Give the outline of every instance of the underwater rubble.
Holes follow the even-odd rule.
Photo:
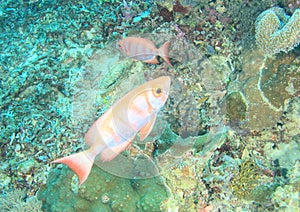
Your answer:
[[[123,0],[63,1],[4,1],[0,6],[1,51],[0,60],[1,113],[0,120],[1,169],[0,174],[0,211],[10,211],[22,207],[32,211],[237,211],[299,211],[300,159],[300,96],[300,62],[299,39],[293,31],[285,37],[293,39],[293,44],[281,46],[280,50],[268,51],[269,40],[262,39],[259,30],[264,30],[262,19],[255,19],[261,14],[276,10],[281,18],[290,16],[290,20],[282,20],[286,25],[298,17],[300,5],[297,1],[274,0],[270,1],[185,1],[127,1]],[[55,159],[85,149],[84,135],[93,122],[105,112],[112,104],[137,85],[161,75],[168,75],[173,79],[168,101],[158,117],[157,122],[148,138],[143,143],[135,139],[134,145],[122,153],[115,163],[105,165],[96,162],[87,181],[79,187],[77,177],[67,166],[49,164]],[[160,58],[157,65],[148,64],[125,57],[116,46],[116,41],[129,35],[142,36],[153,41],[157,47],[170,40],[169,56],[173,67],[166,66]]]

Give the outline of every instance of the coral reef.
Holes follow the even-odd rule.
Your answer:
[[[0,211],[4,212],[7,211],[21,212],[24,211],[38,212],[42,212],[42,202],[38,200],[36,196],[32,196],[28,197],[25,190],[13,190],[1,195],[0,198]]]
[[[274,126],[276,120],[278,121],[282,115],[287,103],[289,99],[292,99],[299,95],[300,90],[299,71],[299,52],[295,51],[292,51],[286,54],[280,54],[273,58],[266,58],[262,52],[256,48],[244,50],[242,57],[242,66],[243,72],[240,73],[238,79],[230,82],[227,89],[229,93],[226,97],[226,103],[224,108],[228,118],[232,123],[232,127],[238,123],[243,129],[266,129]],[[238,112],[237,107],[231,108],[231,104],[234,105],[234,103],[230,103],[230,96],[233,92],[239,98],[231,99],[239,103],[240,107],[240,114],[235,114]],[[241,121],[235,121],[237,116]],[[261,120],[258,122],[254,120]]]
[[[26,208],[30,205],[40,209],[41,204],[34,195],[39,188],[38,197],[42,202],[44,211],[238,211],[265,211],[288,210],[288,205],[292,206],[291,210],[298,211],[299,185],[299,115],[300,59],[298,49],[266,58],[266,52],[251,46],[255,25],[255,17],[268,8],[280,5],[285,9],[272,9],[272,20],[279,24],[276,32],[290,32],[291,28],[300,26],[294,23],[299,15],[299,1],[293,0],[217,0],[194,1],[190,0],[144,1],[105,0],[79,1],[15,1],[10,0],[0,2],[0,44],[4,53],[0,57],[0,110],[0,145],[1,157],[0,188],[2,192],[0,210],[17,210],[11,202],[16,200]],[[84,134],[91,124],[118,99],[135,86],[145,81],[166,74],[172,77],[172,87],[167,104],[160,113],[152,132],[144,142],[134,141],[134,146],[123,152],[121,160],[103,166],[96,163],[87,182],[79,187],[76,175],[63,165],[53,168],[52,160],[84,149]],[[167,67],[162,63],[155,65],[145,64],[121,56],[115,44],[117,40],[130,35],[144,36],[154,41],[158,47],[167,40],[171,42],[169,52],[173,67]],[[17,191],[26,187],[27,197],[24,192],[11,198],[9,191]],[[278,37],[271,33],[268,39],[275,42]],[[266,16],[260,16],[256,23],[263,23]],[[285,52],[290,47],[280,45]],[[278,50],[272,49],[267,54],[273,54]],[[284,39],[296,39],[285,35]],[[284,11],[293,14],[290,18]]]
[[[282,119],[285,124],[283,127],[283,129],[285,133],[288,137],[284,138],[287,140],[297,140],[298,137],[300,137],[299,127],[300,125],[300,97],[298,96],[297,98],[291,99],[291,100],[287,102],[286,108],[285,108],[283,117]]]
[[[247,199],[250,200],[254,200],[258,202],[265,202],[271,199],[272,191],[274,191],[275,190],[274,185],[270,185],[271,179],[267,179],[267,178],[263,173],[259,167],[255,162],[248,158],[243,160],[240,166],[240,171],[238,175],[233,179],[231,183],[233,191],[234,196]]]
[[[255,34],[257,45],[263,50],[265,54],[270,56],[280,52],[281,51],[287,52],[291,50],[295,47],[300,43],[300,28],[299,24],[300,20],[300,9],[296,9],[291,17],[285,14],[284,9],[279,7],[274,7],[267,10],[260,14],[257,18],[255,25]]]
[[[234,91],[236,92],[231,92],[230,94],[226,95],[225,104],[225,105],[227,116],[231,122],[238,122],[243,121],[246,117],[247,111],[247,107],[248,107],[244,97],[243,96],[240,92]]]
[[[293,170],[299,166],[297,161],[298,155],[295,142],[284,145],[286,153],[290,148],[294,148],[292,155],[290,159],[283,157],[284,153],[273,148],[277,141],[273,141],[265,142],[272,136],[267,132],[262,132],[260,136],[250,137],[244,135],[236,134],[236,131],[228,131],[225,141],[212,153],[210,158],[205,165],[201,175],[201,179],[205,184],[208,191],[207,203],[213,205],[214,210],[230,210],[239,209],[250,210],[254,208],[265,211],[273,211],[277,208],[276,201],[273,199],[277,192],[282,192],[282,188],[288,185],[289,189],[288,198],[287,202],[290,201],[294,203],[296,196],[295,190],[298,186],[293,185],[289,187],[289,180],[295,178],[287,176],[287,172]],[[276,157],[270,158],[273,153]],[[275,155],[280,152],[283,155]]]
[[[0,88],[1,108],[0,125],[1,131],[0,140],[2,161],[1,166],[1,189],[11,189],[29,187],[31,194],[35,193],[40,184],[46,183],[47,174],[50,169],[48,162],[59,155],[64,155],[83,147],[82,136],[89,126],[96,109],[90,105],[86,109],[85,114],[79,114],[71,109],[79,100],[77,89],[80,79],[82,84],[83,66],[88,62],[96,49],[100,49],[110,39],[116,39],[117,34],[120,38],[125,28],[130,29],[135,28],[125,23],[120,11],[121,1],[110,2],[106,1],[93,1],[88,3],[74,0],[69,4],[61,2],[21,1],[4,1],[0,7],[0,29],[6,33],[1,34],[1,46],[6,52],[0,56],[0,73],[1,77]],[[132,13],[138,15],[140,11],[147,10],[150,6],[150,2],[137,1],[131,9]],[[97,105],[103,110],[112,103],[108,96]],[[120,76],[121,71],[115,69],[115,77]],[[109,85],[109,81],[101,81],[102,86]],[[112,60],[105,61],[107,57],[103,60],[108,64]]]
[[[216,148],[222,145],[226,136],[227,130],[220,122],[219,111],[209,119],[203,113],[202,128],[211,123],[211,134],[198,137],[199,131],[203,131],[196,123],[200,123],[200,116],[199,109],[202,103],[209,99],[212,110],[216,111],[218,103],[224,94],[223,90],[219,93],[218,88],[224,88],[231,72],[226,58],[214,56],[210,60],[206,60],[199,52],[195,51],[185,57],[174,56],[174,60],[182,60],[181,73],[170,69],[170,74],[173,78],[173,86],[171,92],[172,99],[162,113],[157,124],[145,142],[136,144],[122,155],[127,158],[121,161],[104,166],[100,163],[96,163],[101,168],[115,175],[131,178],[146,177],[152,177],[145,174],[150,174],[152,167],[143,165],[148,170],[131,171],[130,166],[131,157],[135,157],[135,169],[143,154],[155,160],[155,163],[161,171],[162,176],[170,183],[165,184],[172,194],[161,208],[168,208],[170,202],[177,208],[183,208],[191,210],[209,207],[206,201],[205,185],[201,184],[200,175],[202,166]],[[106,110],[107,106],[123,95],[134,85],[148,78],[158,76],[163,73],[164,69],[151,69],[142,63],[120,57],[109,47],[94,53],[86,65],[84,73],[78,81],[78,94],[74,100],[73,108],[76,112],[75,117],[77,123],[86,123]],[[163,200],[156,191],[148,192],[144,190],[139,191],[139,197],[135,196],[130,197],[136,203],[125,206],[123,202],[112,200],[111,194],[117,191],[102,190],[100,195],[93,190],[87,191],[95,186],[87,185],[83,195],[80,194],[82,187],[77,188],[72,190],[78,191],[78,195],[72,196],[69,190],[73,187],[66,182],[66,177],[50,177],[46,187],[40,190],[39,196],[43,201],[45,210],[56,210],[60,208],[73,207],[62,202],[55,208],[51,202],[61,202],[61,200],[54,200],[46,195],[52,189],[57,185],[69,185],[60,189],[61,194],[52,197],[69,195],[71,200],[80,198],[72,209],[76,210],[83,209],[82,207],[91,207],[86,209],[91,210],[101,200],[105,209],[120,210],[122,208],[134,210],[136,204],[141,211],[157,210],[157,205]],[[182,80],[176,79],[174,75],[181,75],[190,71],[187,60],[189,65],[198,69],[194,75],[187,75]],[[184,154],[196,144],[199,155],[197,159]],[[89,191],[94,193],[99,200],[93,203],[81,200],[81,198],[91,200],[93,199],[85,197]],[[89,178],[98,183],[101,176],[91,174]],[[201,81],[208,86],[203,91],[200,85]],[[210,79],[210,73],[215,73],[217,80]],[[173,161],[172,157],[181,157],[185,155],[183,159]],[[180,41],[172,45],[175,52]],[[92,172],[100,172],[99,167],[94,167]],[[127,183],[125,179],[119,182],[120,186]],[[84,113],[81,108],[88,108],[88,114]],[[189,102],[175,107],[171,104],[185,103]],[[197,66],[198,61],[203,61],[202,66]],[[89,103],[81,100],[85,98],[89,99]],[[143,181],[151,184],[151,179]],[[115,185],[106,185],[114,189]],[[156,205],[149,200],[156,200]],[[200,94],[204,100],[198,99]],[[69,169],[63,168],[64,173]],[[198,191],[202,194],[195,195]],[[115,57],[109,57],[112,53]],[[182,176],[179,181],[178,175]],[[131,71],[126,73],[125,69]],[[185,50],[190,46],[186,45]],[[120,167],[121,163],[125,168]],[[208,95],[213,95],[210,99]],[[204,103],[202,107],[207,107]],[[192,119],[197,120],[192,123]],[[196,177],[200,181],[195,181]]]
[[[300,167],[299,160],[294,164],[293,169],[289,170],[288,174],[290,181],[288,184],[282,187],[278,187],[275,192],[273,196],[271,201],[278,205],[278,209],[284,211],[299,211],[299,206],[300,178]]]
[[[282,169],[291,170],[294,166],[297,160],[300,160],[300,150],[299,148],[300,146],[297,140],[295,141],[291,141],[288,143],[279,143],[277,149],[270,149],[266,148],[265,151],[270,159],[274,161],[276,160],[279,162],[278,163]]]
[[[38,193],[38,197],[43,203],[43,211],[116,211],[160,211],[160,204],[165,201],[169,194],[166,188],[165,188],[163,179],[160,177],[142,180],[120,178],[105,172],[97,166],[94,166],[88,179],[82,186],[78,186],[78,182],[76,177],[72,171],[67,167],[53,169],[50,173],[47,185],[42,186],[42,187]]]
[[[168,210],[175,211],[196,211],[206,206],[208,202],[208,192],[205,185],[201,179],[202,170],[201,166],[203,158],[198,157],[192,157],[187,154],[180,159],[173,161],[173,164],[166,160],[166,163],[160,163],[163,173],[163,177],[166,179],[167,185],[173,195],[165,201],[162,207],[164,211]],[[167,157],[167,159],[172,159],[172,157]]]
[[[166,181],[166,185],[171,192],[171,196],[166,200],[162,206],[163,210],[176,211],[198,211],[207,207],[207,210],[212,207],[209,202],[209,193],[207,188],[203,179],[203,168],[215,150],[221,146],[225,142],[227,135],[227,130],[216,132],[203,136],[191,137],[181,140],[177,136],[176,142],[165,153],[158,156],[157,163],[160,169],[160,172]],[[201,145],[197,152],[190,148],[188,144],[196,146]]]

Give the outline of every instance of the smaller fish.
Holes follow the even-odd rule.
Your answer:
[[[152,64],[156,64],[159,63],[156,57],[158,56],[162,57],[165,62],[169,65],[172,66],[169,59],[169,50],[170,42],[168,41],[163,44],[159,49],[157,49],[154,43],[150,40],[145,38],[133,37],[128,37],[119,41],[118,44],[119,49],[131,58]]]

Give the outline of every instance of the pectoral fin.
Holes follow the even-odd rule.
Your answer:
[[[150,133],[154,125],[156,118],[157,115],[155,115],[157,114],[153,115],[149,121],[142,127],[139,133],[140,133],[140,140],[143,141]]]

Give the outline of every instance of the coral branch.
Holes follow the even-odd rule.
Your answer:
[[[291,17],[285,14],[284,10],[279,7],[274,7],[267,10],[260,14],[256,20],[255,27],[256,32],[255,36],[256,38],[256,42],[260,48],[264,51],[266,55],[273,55],[282,51],[287,52],[291,50],[295,47],[300,43],[300,9],[295,10],[295,11]]]

